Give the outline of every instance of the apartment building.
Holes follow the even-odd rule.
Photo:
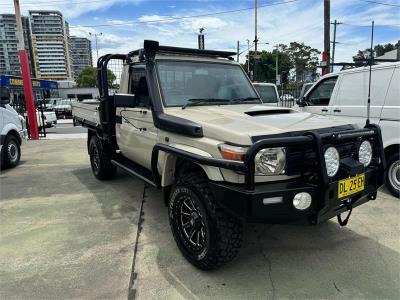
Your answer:
[[[29,11],[29,19],[32,45],[34,70],[37,78],[59,80],[71,79],[73,76],[68,37],[69,33],[68,23],[64,19],[60,11],[51,11],[41,10],[39,11]]]
[[[74,76],[75,81],[82,69],[88,66],[92,66],[92,55],[91,42],[89,39],[80,37],[71,36],[69,39],[71,57],[72,65],[72,69]]]
[[[18,36],[16,28],[16,19],[14,14],[0,14],[0,74],[6,74],[10,75],[21,76],[20,64],[19,59],[19,52],[18,54],[19,47]],[[34,71],[32,67],[32,57],[31,38],[29,26],[29,19],[26,17],[22,17],[22,23],[24,34],[25,48],[28,54],[29,61],[31,68],[31,72],[32,76],[35,76]]]

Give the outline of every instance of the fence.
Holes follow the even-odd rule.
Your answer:
[[[10,106],[21,116],[25,119],[25,123],[27,127],[28,137],[29,139],[30,137],[30,132],[29,127],[30,125],[28,121],[26,106],[25,100],[23,96],[19,94],[14,94],[10,103]],[[46,136],[46,118],[44,112],[46,110],[45,103],[42,102],[44,101],[37,101],[36,104],[36,114],[37,122],[36,126],[38,126],[39,130],[39,136],[45,138]],[[41,126],[38,125],[40,124]]]
[[[288,86],[282,85],[278,87],[278,91],[280,99],[280,106],[285,107],[291,107],[295,105],[297,100],[301,97],[302,84],[298,84],[300,85],[294,85]]]

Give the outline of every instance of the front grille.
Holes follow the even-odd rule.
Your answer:
[[[304,174],[304,172],[316,171],[316,169],[318,166],[315,150],[311,148],[306,149],[301,146],[291,147],[292,148],[287,149],[286,158],[286,164],[285,173],[290,176],[293,175]],[[341,159],[344,158],[352,158],[357,159],[358,142],[350,141],[350,142],[335,144],[334,146],[338,151]],[[331,145],[326,144],[323,151]]]

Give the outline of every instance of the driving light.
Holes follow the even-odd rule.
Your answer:
[[[244,147],[236,146],[225,144],[219,144],[219,149],[223,158],[228,160],[243,161],[245,160],[245,156],[248,149],[249,148]]]
[[[310,206],[312,202],[312,198],[310,194],[306,192],[302,192],[297,194],[296,194],[293,199],[293,204],[296,209],[300,210],[304,210],[310,207]]]
[[[332,177],[336,175],[339,169],[340,159],[339,153],[335,147],[330,147],[325,151],[324,155],[327,172],[328,177]]]
[[[360,146],[358,155],[359,159],[359,162],[363,164],[364,166],[368,166],[371,162],[373,153],[371,143],[368,141],[363,141]]]
[[[255,158],[255,175],[278,175],[283,173],[285,168],[286,160],[285,148],[267,148],[259,151]]]

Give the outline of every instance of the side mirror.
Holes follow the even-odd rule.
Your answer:
[[[134,94],[115,94],[114,97],[114,103],[116,107],[126,107],[131,108],[136,107],[136,98]]]
[[[296,101],[296,103],[299,107],[303,107],[307,105],[304,104],[306,103],[305,98],[304,96],[300,98]]]

